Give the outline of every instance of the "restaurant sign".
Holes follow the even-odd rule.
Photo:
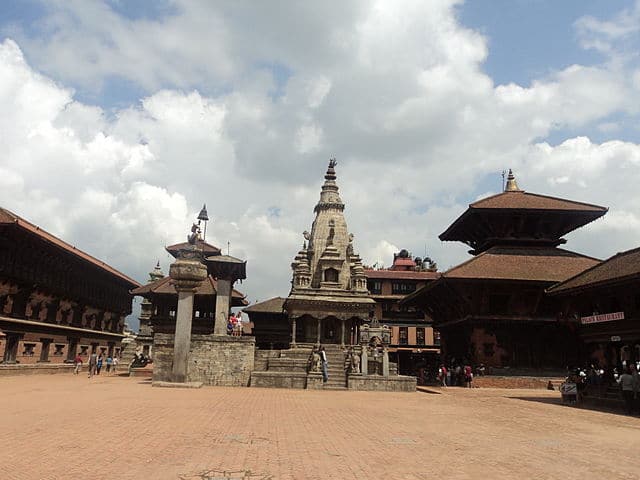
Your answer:
[[[605,322],[624,319],[624,312],[614,312],[616,313],[611,313],[595,315],[585,317],[581,317],[581,324],[586,325],[584,324],[589,324]]]

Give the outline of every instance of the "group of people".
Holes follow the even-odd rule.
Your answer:
[[[438,370],[438,376],[437,378],[440,386],[444,387],[451,386],[460,386],[470,388],[472,387],[473,375],[473,369],[469,364],[461,365],[459,364],[454,366],[452,365],[448,368],[443,364],[441,364]]]
[[[236,312],[238,313],[233,313],[229,316],[227,324],[227,334],[234,336],[242,336],[243,332],[243,323],[242,312]]]
[[[90,378],[95,375],[99,375],[102,369],[106,364],[106,373],[109,375],[116,372],[119,361],[118,358],[110,355],[104,356],[101,352],[99,355],[94,352],[90,354],[88,361],[88,377]],[[83,360],[80,354],[76,354],[74,361],[75,368],[74,369],[74,374],[76,375],[80,373],[83,365]]]

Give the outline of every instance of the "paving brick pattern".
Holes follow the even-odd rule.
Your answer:
[[[28,479],[175,479],[192,480],[232,478],[241,479],[517,479],[640,479],[640,418],[560,406],[557,393],[537,390],[514,390],[450,388],[440,394],[417,393],[391,393],[208,387],[196,390],[154,388],[141,378],[59,375],[0,378],[0,480]]]

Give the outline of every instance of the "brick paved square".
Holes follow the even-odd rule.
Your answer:
[[[448,389],[440,394],[415,393],[335,392],[244,388],[204,388],[197,390],[152,388],[148,382],[134,377],[41,376],[0,378],[0,479],[184,479],[193,480],[226,478],[259,479],[579,479],[640,479],[640,419],[621,415],[560,406],[557,393],[537,390]]]

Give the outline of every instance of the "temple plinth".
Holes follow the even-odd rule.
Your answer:
[[[214,331],[214,335],[227,335],[226,328],[228,316],[230,311],[232,288],[234,281],[246,279],[246,261],[241,260],[231,256],[225,255],[218,255],[206,258],[206,266],[208,273],[217,279],[217,292],[215,310]]]
[[[178,300],[174,344],[174,352],[172,372],[172,382],[183,383],[187,382],[188,364],[188,357],[190,349],[194,297],[196,289],[207,277],[207,268],[202,262],[202,253],[194,249],[185,249],[180,251],[177,260],[170,267],[170,276],[178,295]]]

